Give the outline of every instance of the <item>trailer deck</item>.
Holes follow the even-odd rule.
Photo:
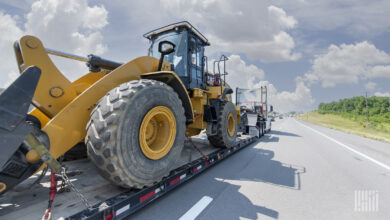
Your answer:
[[[245,135],[237,138],[236,146],[230,149],[220,149],[210,146],[206,136],[201,135],[191,138],[195,144],[208,158],[203,157],[192,145],[189,141],[186,141],[180,161],[177,164],[177,168],[171,171],[170,175],[154,185],[140,190],[131,190],[125,189],[115,186],[101,177],[91,163],[87,159],[68,162],[65,163],[69,174],[68,175],[72,182],[81,193],[88,199],[89,203],[93,205],[92,209],[88,209],[80,200],[74,192],[67,192],[57,193],[53,203],[52,214],[52,219],[122,219],[178,186],[210,167],[253,142],[258,138]],[[0,218],[9,219],[40,219],[44,213],[48,202],[50,182],[50,175],[49,171],[39,184],[35,184],[31,189],[20,192],[11,191],[0,197]],[[24,185],[27,185],[39,177],[39,173],[25,181]]]

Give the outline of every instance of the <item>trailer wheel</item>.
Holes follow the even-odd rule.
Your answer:
[[[210,143],[216,147],[223,148],[229,148],[233,147],[236,141],[237,133],[237,119],[236,110],[234,106],[231,102],[227,102],[221,105],[220,111],[218,115],[217,128],[217,133],[216,135],[208,136],[208,139]]]
[[[87,135],[86,140],[89,156],[103,177],[115,184],[127,188],[140,188],[151,185],[169,174],[179,158],[184,144],[186,126],[183,106],[176,92],[166,84],[153,80],[137,80],[123,84],[112,90],[100,100],[97,106],[91,115],[91,119],[87,127]]]

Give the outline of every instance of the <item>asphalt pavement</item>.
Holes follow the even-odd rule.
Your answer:
[[[240,151],[181,186],[153,202],[132,215],[129,219],[261,219],[390,219],[390,143],[381,142],[307,123],[291,118],[277,119],[272,126],[272,131],[253,144]]]

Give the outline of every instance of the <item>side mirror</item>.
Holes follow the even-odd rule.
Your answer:
[[[158,46],[158,51],[162,54],[166,55],[171,53],[175,51],[175,44],[171,43],[173,42],[167,41],[161,41]]]
[[[175,44],[169,41],[161,41],[158,46],[158,50],[161,54],[160,61],[159,59],[158,71],[161,71],[163,60],[164,56],[169,54],[175,51]]]

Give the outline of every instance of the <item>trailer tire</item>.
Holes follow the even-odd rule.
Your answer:
[[[91,119],[87,126],[87,133],[86,140],[89,157],[94,164],[101,175],[113,183],[126,188],[140,188],[151,185],[159,181],[171,171],[174,167],[181,154],[182,149],[184,145],[185,133],[186,128],[184,110],[182,103],[176,92],[168,85],[159,81],[142,79],[128,82],[123,84],[108,92],[106,96],[101,99],[96,107],[91,114]],[[148,139],[140,139],[146,135],[141,135],[142,131],[148,131],[152,129],[151,136],[158,135],[154,146],[160,147],[159,142],[164,147],[170,145],[168,151],[164,148],[166,153],[160,158],[152,158],[153,154],[145,153],[145,146],[143,140],[151,141]],[[153,110],[160,107],[165,110],[168,109],[171,113],[167,119],[171,119],[167,124],[163,121],[155,121],[152,127],[148,127],[151,120],[146,122],[146,128],[142,130],[144,123],[150,112],[153,112],[161,117],[157,120],[164,119],[164,111]],[[170,135],[163,138],[158,138],[160,134]],[[163,141],[166,137],[171,141],[167,144]]]

